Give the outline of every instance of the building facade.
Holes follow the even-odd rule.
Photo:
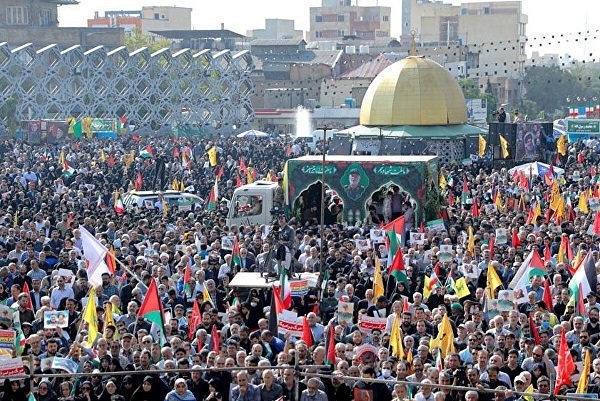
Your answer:
[[[128,11],[109,11],[105,12],[102,18],[96,11],[94,18],[87,21],[88,27],[96,27],[113,28],[120,27],[128,31],[134,28],[140,29],[145,34],[149,34],[153,31],[170,30],[191,30],[192,25],[191,20],[192,8],[163,6],[149,6],[144,7],[140,10]]]
[[[295,21],[286,19],[265,19],[265,29],[258,29],[248,30],[246,36],[255,39],[303,39],[303,30],[295,30]]]
[[[370,40],[389,38],[391,34],[391,8],[379,6],[365,7],[352,5],[349,0],[339,0],[335,1],[327,0],[322,0],[322,7],[310,7],[310,26],[309,41],[336,40],[341,40],[346,36],[354,36],[361,39]]]

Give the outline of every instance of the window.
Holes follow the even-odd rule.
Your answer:
[[[40,12],[40,26],[50,26],[54,25],[52,19],[52,14],[51,10],[47,9],[42,9]]]
[[[383,22],[389,22],[389,16],[385,15],[383,17]]]
[[[345,34],[344,30],[338,30],[338,37],[343,37]]]
[[[12,6],[6,8],[6,23],[9,25],[28,25],[29,21],[28,20],[28,10],[26,7]]]
[[[159,20],[160,18],[160,17],[159,13],[154,13],[154,18],[155,20]]]
[[[467,8],[462,8],[461,11],[461,15],[468,15],[468,11]]]
[[[315,18],[315,22],[323,22],[323,17],[320,15],[316,15]]]
[[[323,36],[323,35],[322,31],[315,31],[315,37],[318,38],[322,38]]]
[[[344,22],[345,18],[344,15],[338,15],[337,17],[337,21],[340,22]]]
[[[490,8],[488,7],[483,7],[483,14],[486,15],[490,14]]]

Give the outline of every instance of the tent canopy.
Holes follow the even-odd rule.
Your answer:
[[[260,138],[269,137],[269,134],[266,133],[261,131],[255,130],[249,130],[241,133],[236,136],[239,138]]]
[[[456,125],[432,126],[417,126],[413,125],[395,126],[370,126],[360,125],[336,132],[336,135],[350,135],[356,137],[380,137],[378,136],[401,138],[413,138],[442,139],[453,138],[463,136],[473,136],[481,134],[486,135],[487,131],[472,125],[466,124],[460,124]]]
[[[543,176],[549,171],[550,165],[540,162],[532,162],[516,166],[512,168],[508,171],[509,175],[513,175],[515,171],[520,172],[522,171],[527,178],[531,178],[531,176]],[[564,169],[553,166],[553,168],[555,175],[560,175],[564,174]]]

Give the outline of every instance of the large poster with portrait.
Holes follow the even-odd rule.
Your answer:
[[[48,144],[52,144],[61,143],[65,141],[68,130],[68,123],[65,121],[47,121],[46,124],[46,130],[47,134],[46,136]]]
[[[534,161],[539,160],[542,149],[542,140],[544,140],[542,123],[517,123],[516,145],[515,150],[515,162],[528,161]]]
[[[41,120],[32,120],[30,121],[26,121],[27,142],[31,145],[38,145],[42,144],[42,135]]]

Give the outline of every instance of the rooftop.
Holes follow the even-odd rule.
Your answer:
[[[169,39],[183,39],[181,40],[216,38],[245,38],[245,36],[229,30],[215,29],[217,30],[171,30],[155,31],[151,31],[151,33],[162,36]]]

